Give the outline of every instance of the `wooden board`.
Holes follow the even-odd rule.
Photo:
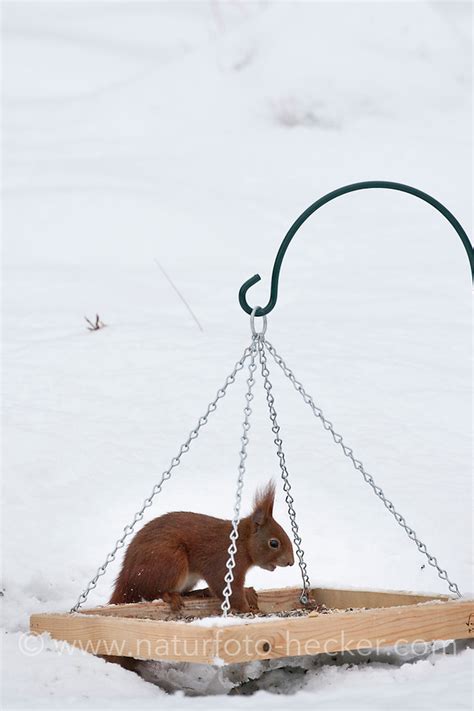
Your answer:
[[[242,662],[257,659],[268,659],[290,656],[311,655],[351,650],[376,649],[395,646],[399,647],[416,642],[429,642],[440,640],[474,638],[474,601],[435,602],[430,603],[328,614],[321,614],[313,617],[280,619],[276,624],[258,623],[241,626],[237,629],[229,627],[221,627],[217,655],[226,663]]]
[[[311,597],[319,604],[323,604],[330,608],[340,609],[369,607],[373,608],[412,604],[436,600],[446,601],[451,599],[449,595],[421,594],[398,591],[370,591],[353,589],[311,588]],[[177,618],[171,611],[168,604],[158,600],[154,602],[148,602],[106,606],[83,610],[83,614],[109,616],[132,617],[167,620]],[[299,600],[301,588],[282,588],[258,591],[258,600],[260,611],[267,613],[288,611],[300,608],[301,604]],[[221,602],[216,598],[199,598],[192,594],[183,598],[184,604],[183,615],[191,617],[207,617],[221,614]]]
[[[30,631],[36,635],[47,631],[54,639],[64,641],[92,654],[119,657],[133,657],[137,659],[158,659],[172,661],[189,661],[213,664],[215,655],[214,627],[202,627],[181,622],[171,622],[110,616],[75,614],[39,614],[30,616]]]
[[[209,663],[233,663],[253,660],[383,647],[438,640],[474,638],[474,600],[450,600],[443,596],[426,596],[378,591],[334,591],[327,590],[320,592],[329,600],[338,599],[345,609],[349,600],[373,601],[373,608],[298,617],[279,617],[255,622],[236,617],[236,624],[223,626],[215,624],[208,626],[182,621],[168,621],[150,618],[163,603],[140,603],[141,607],[135,605],[106,607],[73,614],[39,614],[31,616],[30,629],[35,634],[49,632],[54,639],[62,640],[95,654],[152,659]],[[296,589],[259,592],[259,598],[265,604],[277,606],[293,604]],[[129,614],[132,606],[135,614],[119,615],[126,607]],[[187,600],[191,608],[197,601]],[[211,599],[200,603],[215,604]]]

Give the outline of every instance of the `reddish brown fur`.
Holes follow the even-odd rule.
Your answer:
[[[110,603],[115,604],[128,603],[161,598],[169,602],[175,610],[182,606],[181,594],[192,589],[198,580],[205,580],[211,593],[222,600],[231,526],[231,521],[191,512],[173,512],[154,519],[146,525],[135,535],[127,549],[121,571],[117,579]],[[293,565],[294,561],[291,541],[282,528],[273,518],[275,487],[271,481],[263,491],[257,492],[252,513],[240,521],[231,603],[233,609],[243,612],[257,605],[256,593],[250,588],[244,589],[246,573],[253,564],[272,571],[277,566]],[[269,540],[274,538],[280,542],[280,546],[276,549],[269,546]]]

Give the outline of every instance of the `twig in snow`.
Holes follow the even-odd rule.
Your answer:
[[[160,270],[167,280],[179,297],[187,309],[193,319],[197,325],[201,332],[203,332],[203,329],[197,317],[184,297],[165,270],[158,260],[155,258],[155,262]]]
[[[84,318],[88,325],[87,327],[89,331],[96,331],[101,329],[105,327],[107,325],[101,321],[98,314],[96,314],[95,324],[85,316]]]

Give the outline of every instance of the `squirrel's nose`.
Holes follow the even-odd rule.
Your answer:
[[[289,561],[288,560],[287,567],[289,566],[293,566],[294,564],[294,560],[292,559],[293,560]]]

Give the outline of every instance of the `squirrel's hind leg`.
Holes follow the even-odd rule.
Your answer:
[[[180,593],[185,589],[189,576],[189,566],[186,551],[181,547],[161,550],[155,560],[142,564],[140,574],[136,576],[136,583],[144,600],[152,600],[160,598],[164,601],[169,603],[173,611],[179,611],[183,604]]]
[[[172,611],[175,612],[180,612],[183,606],[183,601],[180,593],[176,591],[169,592],[165,592],[160,595],[161,599],[169,604]]]

